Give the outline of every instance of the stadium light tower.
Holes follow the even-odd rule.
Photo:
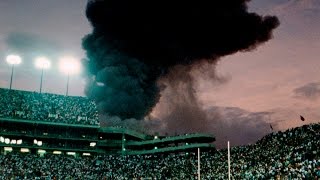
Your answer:
[[[69,83],[70,75],[76,74],[80,72],[81,65],[79,61],[72,57],[64,57],[60,59],[59,63],[59,67],[62,72],[66,74],[67,74],[67,81],[66,96],[68,96],[69,87]]]
[[[48,59],[45,57],[38,57],[37,59],[36,57],[35,66],[40,69],[41,69],[41,74],[40,89],[40,93],[42,92],[42,88],[43,76],[44,69],[46,69],[50,68],[51,63],[50,63],[49,59]]]
[[[21,62],[22,61],[20,56],[16,55],[8,55],[6,58],[7,63],[11,65],[12,67],[11,71],[10,86],[10,91],[12,88],[12,83],[14,70],[14,66],[20,64]]]

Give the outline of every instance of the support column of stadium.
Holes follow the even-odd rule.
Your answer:
[[[21,57],[17,55],[8,55],[6,58],[7,63],[11,65],[11,71],[10,86],[10,90],[12,89],[12,85],[13,77],[14,69],[15,65],[17,65],[21,63]]]
[[[201,178],[200,169],[200,148],[198,148],[198,180],[202,179]]]
[[[228,180],[230,180],[231,176],[230,171],[230,142],[228,141],[227,145],[228,143]]]
[[[14,64],[12,64],[11,74],[10,83],[10,88],[9,88],[11,91],[12,87],[12,82],[14,69]]]
[[[43,74],[43,67],[41,70],[41,75],[40,86],[40,90],[39,90],[41,94],[42,92],[42,88]]]

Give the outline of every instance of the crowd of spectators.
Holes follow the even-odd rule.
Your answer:
[[[93,102],[84,97],[66,96],[53,94],[33,92],[15,90],[11,90],[5,89],[0,88],[0,117],[19,119],[29,120],[36,121],[44,121],[58,123],[76,124],[95,125],[99,124],[98,118],[98,114],[96,106]]]
[[[10,153],[6,155],[0,155],[0,180],[13,179],[54,179],[112,179],[116,180],[133,179],[186,179],[197,179],[197,152],[190,152],[188,153],[154,154],[150,155],[97,155],[89,157],[78,157],[47,154],[43,157],[32,154],[20,154]],[[250,145],[234,147],[231,148],[231,169],[232,179],[320,179],[320,123],[318,123],[287,130],[283,132],[275,132],[266,136],[254,144]],[[201,179],[205,179],[209,180],[216,179],[227,179],[228,175],[227,149],[222,149],[217,151],[201,152]]]

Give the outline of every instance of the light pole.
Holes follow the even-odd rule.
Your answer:
[[[69,90],[69,85],[70,75],[79,73],[80,71],[81,65],[79,61],[72,57],[64,57],[60,59],[59,64],[60,69],[63,73],[67,74],[67,81],[66,92],[66,96],[68,96]]]
[[[44,69],[46,69],[50,68],[51,63],[50,63],[49,59],[48,59],[45,57],[39,57],[37,58],[36,59],[35,64],[37,68],[41,69],[41,77],[40,84],[40,88],[39,92],[41,93],[42,92],[42,88],[43,76]]]
[[[9,90],[10,89],[11,91],[12,87],[13,76],[14,70],[14,66],[20,64],[21,62],[21,57],[17,55],[8,55],[6,58],[7,63],[11,65],[12,66],[11,71],[10,86]]]

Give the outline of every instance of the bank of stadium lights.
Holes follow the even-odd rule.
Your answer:
[[[59,68],[63,73],[67,74],[67,81],[66,96],[68,96],[69,85],[69,81],[70,75],[77,74],[79,73],[81,69],[81,65],[80,61],[72,57],[68,56],[64,57],[62,57],[59,61]]]
[[[20,64],[22,61],[20,56],[16,55],[8,55],[6,58],[7,63],[11,65],[11,75],[10,82],[10,86],[9,87],[11,91],[12,88],[12,84],[13,78],[14,68],[15,66]]]
[[[40,88],[39,92],[41,93],[42,91],[42,87],[43,77],[44,69],[49,69],[51,65],[51,63],[49,59],[45,57],[39,57],[37,58],[36,58],[35,62],[35,66],[40,69],[41,69],[41,73]]]

